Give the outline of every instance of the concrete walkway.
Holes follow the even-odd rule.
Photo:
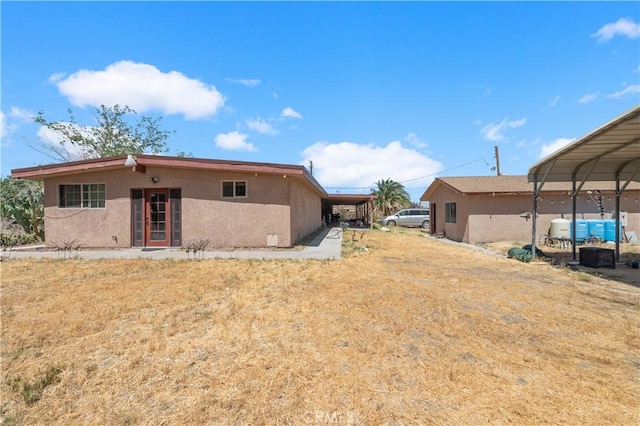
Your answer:
[[[197,258],[208,259],[224,258],[247,259],[341,259],[342,229],[338,227],[326,229],[310,242],[304,246],[290,249],[252,249],[223,250],[217,251],[209,250],[197,253]],[[111,249],[105,250],[95,249],[82,249],[66,253],[66,257],[86,259],[134,259],[139,258],[162,259],[193,259],[194,255],[179,248],[130,248],[126,249]],[[44,258],[55,259],[64,257],[65,253],[40,247],[30,247],[14,248],[12,252],[3,252],[2,257],[15,259],[36,258]]]

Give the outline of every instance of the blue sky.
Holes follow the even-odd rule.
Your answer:
[[[93,125],[93,105],[110,104],[128,105],[141,114],[162,117],[162,128],[175,131],[168,141],[170,156],[184,150],[197,157],[306,165],[312,159],[316,178],[330,192],[367,193],[377,180],[391,178],[404,184],[415,202],[436,176],[477,176],[494,174],[494,145],[499,147],[502,174],[525,174],[535,161],[640,103],[640,8],[637,2],[234,2],[1,2],[1,120],[2,176],[8,175],[11,169],[53,162],[33,148],[57,140],[28,118],[42,109],[49,120],[67,120],[66,108],[72,108],[79,124]]]

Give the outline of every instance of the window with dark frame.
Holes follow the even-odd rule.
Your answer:
[[[456,203],[454,202],[448,202],[450,203],[445,203],[445,222],[448,223],[456,223]]]
[[[106,192],[106,184],[63,184],[59,186],[59,192],[58,207],[63,208],[105,208]]]
[[[247,196],[247,185],[246,181],[222,181],[222,198],[238,198]]]

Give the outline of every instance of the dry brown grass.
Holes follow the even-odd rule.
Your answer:
[[[394,229],[390,234],[376,231],[346,241],[343,261],[238,260],[183,261],[123,260],[10,261],[2,263],[2,416],[5,424],[418,424],[638,424],[640,384],[640,290],[635,287],[548,266],[524,264],[426,238],[417,230]],[[62,370],[42,391],[40,400],[27,404],[15,382],[36,383],[55,368]]]

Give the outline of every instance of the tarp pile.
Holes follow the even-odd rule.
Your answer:
[[[526,245],[521,248],[515,247],[508,250],[507,254],[509,258],[514,258],[523,262],[530,262],[533,256],[532,255],[531,245]],[[536,248],[536,256],[542,258],[546,257],[544,253],[540,250]]]

